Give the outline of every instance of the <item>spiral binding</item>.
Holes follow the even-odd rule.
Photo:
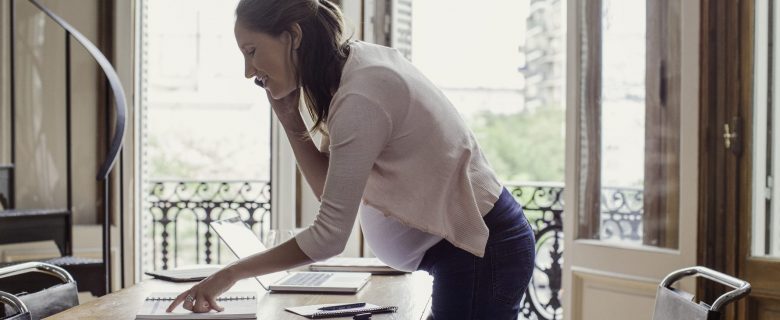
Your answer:
[[[398,307],[394,306],[388,306],[384,307],[379,307],[363,308],[348,310],[339,310],[318,312],[310,315],[309,318],[315,319],[318,318],[322,318],[342,316],[349,316],[358,314],[363,313],[373,313],[371,314],[380,313],[392,313],[397,311]]]
[[[215,300],[220,301],[235,301],[250,300],[254,300],[257,298],[254,296],[230,296],[228,297],[220,297]],[[149,301],[171,301],[175,300],[175,298],[169,297],[148,297],[144,300]]]

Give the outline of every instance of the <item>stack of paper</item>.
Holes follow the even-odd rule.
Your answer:
[[[404,272],[395,269],[382,262],[377,258],[359,258],[335,257],[324,261],[312,263],[309,267],[312,271],[343,272],[369,272],[373,274],[391,274],[402,273]]]
[[[212,311],[205,313],[194,313],[183,308],[181,303],[176,309],[169,313],[165,311],[170,304],[179,293],[163,292],[161,293],[154,293],[147,298],[139,311],[136,315],[136,320],[157,319],[257,319],[257,300],[255,292],[229,292],[217,299],[218,303],[225,309],[221,312]]]

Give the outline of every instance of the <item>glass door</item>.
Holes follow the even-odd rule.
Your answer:
[[[757,0],[753,11],[755,15],[753,46],[753,78],[752,129],[746,128],[752,132],[752,143],[746,141],[745,145],[753,145],[749,156],[742,160],[745,167],[752,168],[739,179],[749,186],[745,208],[739,212],[740,220],[744,221],[740,237],[742,242],[739,259],[741,267],[740,277],[752,284],[753,291],[739,314],[738,319],[780,319],[780,249],[780,191],[775,181],[780,170],[780,101],[777,97],[780,92],[780,49],[776,48],[780,40],[780,4],[774,1]]]
[[[566,211],[564,221],[566,256],[564,260],[565,319],[651,319],[657,286],[667,273],[696,263],[698,126],[699,1],[606,0],[569,1],[567,125]],[[693,282],[683,283],[684,290],[694,292]]]
[[[140,227],[141,271],[165,269],[194,264],[225,264],[235,259],[208,227],[209,222],[238,215],[262,237],[273,226],[271,212],[272,154],[272,114],[264,91],[245,78],[243,60],[233,35],[236,1],[183,0],[161,1],[143,0],[141,4],[140,25],[139,111],[140,130]]]

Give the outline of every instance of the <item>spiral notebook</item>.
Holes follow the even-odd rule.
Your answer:
[[[207,313],[194,313],[183,308],[181,304],[169,314],[166,309],[179,293],[165,292],[156,292],[147,297],[138,313],[137,312],[135,320],[158,319],[257,319],[257,300],[255,292],[227,292],[217,299],[218,303],[225,309],[221,312],[211,311]]]
[[[328,311],[321,310],[318,308],[330,306],[339,305],[341,304],[323,304],[292,307],[284,309],[290,312],[309,318],[314,319],[336,317],[352,316],[357,314],[366,313],[370,313],[374,314],[379,313],[389,313],[396,312],[398,308],[395,306],[380,306],[367,303],[363,307]]]

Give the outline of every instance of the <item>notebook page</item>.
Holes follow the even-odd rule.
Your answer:
[[[232,292],[224,294],[218,299],[218,303],[225,309],[221,312],[217,312],[213,310],[207,313],[194,313],[183,308],[182,303],[170,313],[166,312],[166,309],[179,293],[165,292],[156,292],[147,297],[138,313],[136,315],[136,319],[239,319],[256,319],[257,307],[257,297],[255,292]]]

